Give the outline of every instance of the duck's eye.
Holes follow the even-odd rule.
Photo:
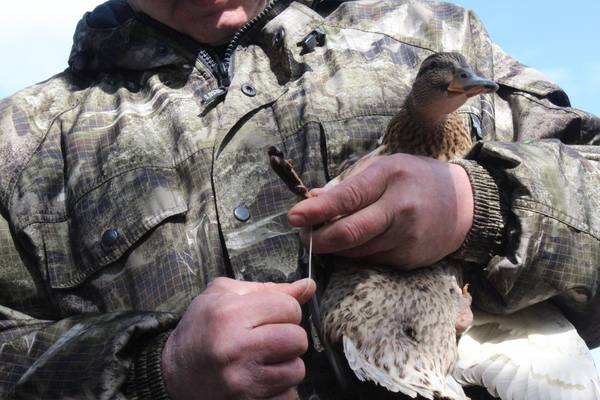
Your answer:
[[[467,73],[464,72],[460,74],[460,77],[463,79],[469,78],[468,77]]]

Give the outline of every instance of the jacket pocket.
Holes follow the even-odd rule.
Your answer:
[[[104,182],[82,196],[71,205],[67,220],[42,224],[42,233],[47,270],[46,277],[51,288],[64,289],[76,287],[101,268],[119,259],[144,236],[168,218],[187,211],[187,204],[182,191],[180,179],[175,170],[163,168],[140,168],[123,173]]]

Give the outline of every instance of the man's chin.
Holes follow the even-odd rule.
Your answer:
[[[199,42],[213,45],[219,45],[228,42],[235,33],[251,19],[258,14],[263,9],[252,10],[248,10],[241,6],[221,11],[209,17],[204,17],[203,28],[201,31],[191,32],[187,32]]]

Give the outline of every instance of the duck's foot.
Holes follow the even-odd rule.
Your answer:
[[[456,334],[458,338],[472,325],[473,321],[473,314],[471,308],[472,298],[468,291],[468,283],[462,288],[461,309],[458,314],[455,324]]]

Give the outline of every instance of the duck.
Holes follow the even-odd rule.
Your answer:
[[[453,52],[442,52],[431,55],[422,61],[410,91],[400,108],[391,119],[376,149],[358,159],[349,158],[339,168],[341,173],[327,183],[327,187],[333,187],[350,175],[368,159],[375,156],[398,153],[404,153],[425,156],[446,161],[463,157],[472,147],[471,133],[463,116],[457,111],[469,98],[482,94],[495,92],[499,86],[493,81],[477,75],[462,54]]]
[[[321,328],[324,338],[335,347],[341,348],[349,366],[359,380],[372,382],[392,392],[397,392],[415,398],[465,400],[466,395],[452,373],[458,357],[457,337],[469,327],[471,322],[471,297],[463,286],[462,268],[459,263],[446,260],[431,266],[406,272],[380,266],[364,265],[364,261],[338,259],[327,267],[332,271],[320,302]],[[338,184],[365,160],[376,155],[403,153],[425,156],[441,160],[450,160],[464,156],[472,147],[471,132],[458,110],[471,97],[496,91],[499,87],[496,83],[477,74],[461,53],[443,52],[426,57],[421,64],[409,93],[400,108],[390,121],[378,147],[328,183],[329,187]]]
[[[510,359],[512,369],[498,362],[500,347],[491,348],[486,344],[514,339],[505,333],[509,319],[494,323],[495,316],[475,310],[475,324],[468,286],[463,280],[463,266],[460,262],[445,259],[431,266],[410,271],[400,271],[381,265],[371,265],[363,260],[329,257],[326,266],[328,273],[326,284],[311,312],[318,333],[327,350],[343,355],[346,364],[358,380],[376,384],[393,393],[399,393],[413,398],[467,400],[463,386],[480,386],[503,400],[526,400],[508,379],[511,373],[522,381],[531,381],[532,377],[513,365],[516,361]],[[472,147],[471,131],[459,109],[472,97],[495,92],[499,87],[495,82],[477,74],[462,54],[454,52],[433,53],[422,61],[410,91],[397,112],[391,119],[376,148],[359,159],[348,160],[342,167],[343,172],[327,183],[328,188],[337,185],[374,156],[398,153],[408,153],[446,161],[463,157]],[[302,182],[289,161],[285,160],[281,151],[271,147],[269,154],[272,167],[292,191],[303,199],[315,195]],[[331,361],[340,382],[344,380],[336,356],[331,356]],[[524,314],[515,317],[516,327],[525,320]],[[515,335],[523,335],[524,326],[521,331],[515,328]],[[556,397],[531,397],[531,399],[547,399]],[[582,350],[579,344],[570,353]],[[573,396],[558,399],[588,398]],[[580,382],[571,378],[574,387]],[[525,324],[529,329],[536,324]]]

